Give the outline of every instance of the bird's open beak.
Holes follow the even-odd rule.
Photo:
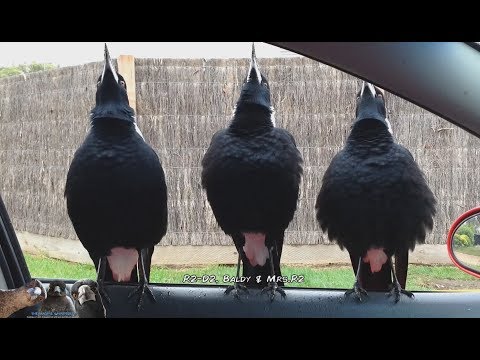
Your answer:
[[[104,67],[101,78],[101,83],[103,83],[105,75],[111,74],[117,83],[118,83],[118,76],[116,71],[112,63],[109,53],[107,45],[105,43],[104,60]]]
[[[365,95],[370,94],[374,98],[377,94],[381,94],[384,98],[386,92],[382,89],[371,84],[367,82],[363,81],[362,86],[360,93],[360,97],[362,97]],[[393,135],[393,132],[389,121],[385,116],[384,120],[387,126],[389,132]]]
[[[250,65],[247,77],[247,82],[253,79],[256,79],[260,84],[262,80],[260,70],[259,70],[256,58],[254,43],[252,43],[252,53],[251,58]]]
[[[363,81],[361,90],[360,95],[361,98],[364,94],[366,90],[367,91],[373,96],[377,95],[376,94],[376,91],[374,86],[371,84],[367,82]]]
[[[383,96],[385,96],[385,91],[382,89],[367,82],[363,81],[361,90],[360,95],[361,96],[363,96],[364,92],[367,91],[374,96],[376,96],[378,92],[379,93]]]
[[[78,300],[81,306],[82,305],[88,301],[96,301],[96,297],[95,294],[88,285],[83,285],[79,287],[78,294]]]

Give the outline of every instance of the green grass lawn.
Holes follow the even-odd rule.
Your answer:
[[[455,247],[454,250],[456,251],[470,255],[476,256],[480,256],[480,246],[471,246],[467,247]]]
[[[480,258],[480,246],[471,246],[469,247],[455,247],[454,250],[457,255],[462,253],[470,256],[474,256]],[[480,266],[476,260],[475,262],[475,258],[465,258],[467,259],[462,259],[463,265],[475,270],[480,271]]]
[[[407,283],[408,290],[438,290],[461,289],[480,289],[480,279],[476,279],[453,266],[428,266],[410,265]],[[345,289],[353,287],[354,277],[351,267],[324,267],[320,268],[308,267],[297,267],[283,266],[282,271],[283,275],[291,279],[296,275],[299,282],[290,283],[285,286],[316,288],[333,288]],[[233,276],[237,273],[234,266],[212,265],[207,267],[195,268],[170,268],[153,266],[151,273],[151,283],[184,283],[185,275],[195,275],[201,279],[194,283],[199,284],[230,284],[223,281],[224,275]],[[96,278],[94,266],[68,262],[41,256],[35,256],[24,254],[32,276],[39,278],[62,278],[67,279]],[[217,283],[209,281],[216,279]]]

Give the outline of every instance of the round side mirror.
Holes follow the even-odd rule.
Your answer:
[[[449,231],[447,242],[448,251],[450,258],[455,265],[465,272],[476,277],[480,278],[480,207],[478,207],[468,211],[462,215],[454,222]]]

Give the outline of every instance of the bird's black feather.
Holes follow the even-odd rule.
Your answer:
[[[422,172],[409,151],[404,147],[394,142],[387,125],[383,100],[377,96],[376,105],[373,110],[362,112],[371,114],[366,117],[358,116],[363,113],[358,109],[366,104],[362,99],[357,106],[357,119],[343,149],[334,156],[323,177],[322,185],[316,201],[316,217],[323,231],[328,232],[328,237],[337,242],[340,247],[348,250],[352,259],[352,265],[356,273],[359,256],[364,256],[369,248],[384,248],[387,256],[397,255],[403,259],[408,259],[408,251],[414,249],[417,243],[424,243],[427,231],[432,230],[436,203],[435,197],[429,188]],[[361,278],[365,289],[386,290],[389,284],[385,279],[391,281],[388,262],[380,274],[375,274],[376,279],[383,278],[378,284],[369,286],[367,273],[368,265],[363,269],[367,274]],[[398,279],[405,279],[401,285],[405,288],[407,265],[403,260],[401,272],[406,274]],[[368,117],[379,108],[376,116]]]
[[[75,153],[68,171],[65,192],[68,213],[79,239],[90,255],[96,266],[101,257],[109,255],[112,248],[121,247],[140,249],[149,248],[149,257],[145,259],[147,278],[150,270],[150,263],[154,245],[158,244],[167,231],[167,190],[164,173],[160,160],[153,149],[136,130],[133,110],[128,104],[125,81],[118,73],[118,82],[114,79],[113,70],[109,68],[107,62],[103,83],[99,77],[96,99],[96,104],[91,114],[92,126],[84,141]],[[105,280],[112,280],[112,273],[107,269]],[[136,282],[136,269],[133,269],[131,280]]]
[[[209,147],[202,161],[202,186],[206,191],[207,197],[217,221],[224,232],[232,237],[237,248],[242,257],[244,269],[243,276],[262,276],[262,281],[255,285],[266,286],[266,275],[270,273],[270,264],[251,266],[243,250],[245,240],[242,232],[260,232],[266,234],[266,247],[275,247],[274,256],[275,275],[280,275],[280,259],[284,238],[284,232],[293,218],[296,209],[302,172],[302,159],[293,137],[288,131],[274,127],[270,98],[270,91],[267,80],[262,74],[260,80],[257,75],[258,70],[252,67],[249,76],[243,86],[234,116],[228,128],[218,131],[213,137]]]

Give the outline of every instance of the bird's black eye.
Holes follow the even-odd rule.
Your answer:
[[[76,300],[78,296],[78,294],[77,293],[73,293],[72,296],[74,300]]]
[[[121,80],[119,82],[121,86],[124,86],[122,87],[126,88],[126,84],[125,81]]]

